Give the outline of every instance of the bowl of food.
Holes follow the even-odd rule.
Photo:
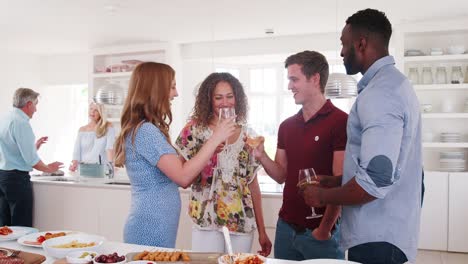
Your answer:
[[[75,252],[70,252],[66,257],[67,262],[71,264],[84,264],[92,262],[95,256],[96,257],[98,255],[97,252],[93,251],[73,251]]]
[[[120,255],[116,252],[115,252],[111,254],[103,254],[98,256],[94,258],[93,263],[96,264],[104,264],[108,263],[117,264],[122,264],[126,262],[126,256],[124,255]]]
[[[261,264],[266,263],[266,258],[262,256],[257,254],[243,253],[235,253],[237,254],[229,255],[230,254],[223,255],[218,258],[218,264]]]
[[[63,236],[45,240],[42,244],[44,250],[47,255],[56,258],[63,258],[72,252],[77,251],[97,251],[105,241],[105,238],[96,235],[86,234],[78,234],[72,235]]]

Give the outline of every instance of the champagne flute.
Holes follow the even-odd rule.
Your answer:
[[[310,184],[311,185],[318,185],[319,181],[317,176],[313,168],[307,168],[305,169],[300,169],[299,172],[298,185],[299,187]],[[311,207],[311,214],[310,216],[306,216],[306,219],[312,219],[321,217],[324,216],[320,214],[316,214],[315,211],[314,207]]]

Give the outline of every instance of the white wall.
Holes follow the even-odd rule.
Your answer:
[[[12,108],[12,100],[14,91],[20,87],[25,87],[34,89],[38,89],[41,84],[41,77],[39,71],[41,67],[41,60],[39,56],[36,56],[27,54],[13,53],[6,51],[0,51],[0,56],[2,59],[2,63],[0,63],[0,106],[0,115],[2,115]]]

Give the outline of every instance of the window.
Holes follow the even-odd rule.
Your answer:
[[[258,64],[259,65],[246,64],[232,65],[224,64],[216,68],[216,72],[229,72],[238,78],[243,83],[245,91],[247,95],[249,104],[249,109],[248,124],[259,134],[265,136],[265,149],[269,156],[273,159],[276,152],[278,128],[282,121],[298,112],[301,108],[301,105],[296,105],[291,93],[288,89],[288,84],[287,71],[282,63]],[[278,184],[261,169],[258,174],[258,179],[263,192],[281,192],[284,186]],[[348,113],[355,99],[332,99],[333,104],[342,110]],[[330,71],[346,73],[345,69],[341,62],[337,62],[334,64],[330,64]]]
[[[48,143],[41,147],[39,154],[42,160],[46,163],[57,161],[63,162],[65,171],[67,169],[72,157],[73,148],[79,127],[87,124],[88,120],[88,89],[86,84],[78,84],[76,85],[69,85],[49,86],[38,89],[40,94],[38,108],[37,112],[31,122],[37,138],[44,136],[49,136]]]

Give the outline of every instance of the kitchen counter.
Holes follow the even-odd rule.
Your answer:
[[[77,230],[88,233],[101,235],[112,241],[123,242],[123,230],[131,205],[131,188],[128,179],[123,178],[80,181],[76,176],[68,174],[64,176],[35,176],[31,177],[34,195],[33,225],[40,230]],[[282,193],[262,193],[262,204],[266,230],[272,242],[274,240],[277,220],[282,201]],[[192,221],[187,214],[190,190],[180,188],[181,206],[181,211],[176,248],[191,249]],[[255,233],[252,252],[259,250],[257,231]]]

